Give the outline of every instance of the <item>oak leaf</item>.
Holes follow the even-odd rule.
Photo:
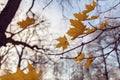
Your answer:
[[[17,23],[21,28],[25,28],[35,23],[35,20],[36,19],[27,17],[26,20],[20,21],[22,22],[17,22]]]
[[[66,36],[62,37],[61,37],[55,40],[59,41],[59,42],[56,46],[56,48],[58,48],[62,47],[63,51],[64,50],[69,46],[69,42],[67,40]]]

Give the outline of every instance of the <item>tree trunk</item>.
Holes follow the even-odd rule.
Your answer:
[[[22,0],[8,0],[8,1],[5,7],[0,14],[0,47],[3,46],[5,46],[7,42],[7,38],[6,37],[5,32],[8,26],[14,17],[16,12],[17,11]]]

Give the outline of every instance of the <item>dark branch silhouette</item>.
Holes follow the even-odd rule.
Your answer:
[[[0,15],[0,47],[3,46],[5,46],[7,42],[7,39],[5,33],[8,26],[14,17],[17,10],[18,10],[20,3],[22,0],[8,0],[7,4],[3,10],[2,11]]]

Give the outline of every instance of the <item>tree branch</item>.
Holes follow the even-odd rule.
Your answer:
[[[14,17],[16,12],[17,11],[22,0],[8,0],[7,4],[3,10],[0,15],[0,47],[3,46],[5,46],[7,42],[5,33],[8,26]]]

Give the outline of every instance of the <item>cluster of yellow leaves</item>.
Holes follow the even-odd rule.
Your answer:
[[[97,16],[93,16],[89,18],[88,17],[87,13],[88,13],[93,10],[94,10],[94,9],[96,6],[96,2],[94,1],[93,1],[91,6],[91,4],[87,4],[86,7],[86,9],[81,13],[75,13],[74,15],[76,19],[75,20],[71,19],[70,22],[73,27],[74,28],[70,28],[67,33],[68,35],[72,37],[72,41],[73,40],[79,36],[83,34],[86,29],[86,27],[83,23],[82,21],[89,20],[97,19],[99,17]],[[90,30],[86,33],[90,32],[89,33],[93,30]]]
[[[99,28],[95,27],[96,28],[93,28],[89,29],[91,28],[86,28],[86,31],[85,29],[84,34],[90,34],[94,32],[98,29],[99,29]],[[101,29],[104,29],[108,24],[108,22],[104,22],[100,24],[100,30]]]
[[[93,61],[93,56],[94,55],[90,54],[86,61],[84,65],[85,68],[88,68]],[[76,63],[80,63],[84,58],[85,60],[85,54],[83,53],[78,53],[77,59],[76,57],[74,60]]]
[[[28,66],[28,70],[30,71],[26,74],[21,70],[19,69],[21,68],[17,68],[17,69],[16,73],[11,74],[11,73],[1,76],[0,75],[0,80],[39,80],[39,78],[42,74],[42,71],[38,73],[36,73],[36,71],[29,63]]]
[[[22,22],[17,22],[17,23],[21,28],[25,28],[35,23],[35,19],[33,18],[27,17],[26,20],[20,21]]]
[[[56,40],[60,42],[56,45],[56,48],[58,48],[62,47],[63,50],[67,48],[69,46],[69,42],[67,40],[66,36],[62,37],[61,37]]]
[[[80,13],[75,13],[74,15],[75,19],[70,19],[70,22],[72,26],[67,32],[66,34],[71,37],[71,40],[73,40],[82,35],[86,35],[85,34],[87,35],[93,33],[97,30],[100,30],[105,28],[108,24],[109,23],[105,22],[100,24],[100,28],[96,27],[91,28],[87,28],[85,24],[83,22],[87,20],[91,20],[98,19],[99,16],[94,15],[90,17],[88,17],[88,13],[94,10],[96,6],[96,2],[93,0],[92,4],[88,4],[86,5],[86,9],[84,10]],[[93,56],[91,53],[88,58],[85,58],[85,54],[81,53],[78,53],[78,57],[73,60],[77,63],[78,63],[82,61],[83,59],[87,59],[84,65],[85,68],[88,68],[93,61]],[[64,36],[65,37],[61,37],[57,39],[58,43],[56,46],[56,48],[58,48],[62,47],[63,51],[64,50],[69,46],[69,42],[68,42],[66,37]]]
[[[88,34],[92,32],[94,31],[90,29],[85,32],[86,28],[86,24],[85,26],[82,21],[87,20],[88,20],[88,16],[87,13],[93,10],[94,10],[94,9],[96,6],[96,2],[93,0],[92,5],[91,4],[87,4],[86,7],[86,9],[81,13],[75,13],[74,15],[76,19],[75,20],[71,19],[70,18],[70,22],[72,26],[72,28],[70,28],[67,32],[67,33],[71,38],[71,40],[73,40],[77,38],[79,36],[83,34],[84,34],[84,31],[87,35]],[[56,40],[59,42],[56,46],[56,48],[58,48],[62,47],[63,51],[64,50],[69,46],[69,44],[66,37],[64,36],[65,37],[61,37]],[[98,18],[98,16],[91,16],[93,17],[89,18],[91,20]]]

